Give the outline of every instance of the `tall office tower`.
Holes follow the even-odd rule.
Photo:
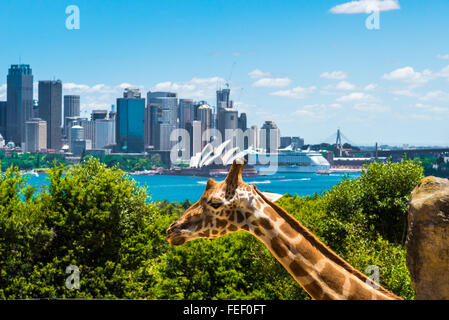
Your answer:
[[[265,149],[267,153],[276,153],[280,146],[280,131],[274,121],[268,120],[263,125],[260,130],[260,135],[259,133],[260,141],[259,139],[260,148]]]
[[[232,108],[232,101],[230,101],[230,91],[229,86],[228,88],[219,90],[216,91],[216,97],[217,101],[216,110],[216,116],[217,128],[221,133],[224,140],[225,135],[224,112],[225,108]]]
[[[106,119],[108,115],[108,111],[106,110],[93,110],[91,114],[91,120],[94,121],[98,120],[99,119]]]
[[[250,138],[248,142],[248,147],[252,147],[254,150],[259,148],[259,130],[257,126],[255,125],[254,125],[250,127],[251,133]]]
[[[167,124],[176,125],[178,117],[178,99],[176,93],[168,92],[150,92],[150,90],[147,94],[147,101],[148,105],[154,105],[156,104],[162,106],[162,122]]]
[[[25,122],[31,118],[33,105],[33,79],[32,70],[29,65],[19,64],[21,65],[12,65],[8,71],[7,80],[7,95],[6,128],[6,141],[13,141],[16,145],[20,145],[25,139]]]
[[[64,125],[64,129],[63,131],[66,138],[69,134],[70,127],[67,127],[67,118],[70,117],[79,117],[80,115],[80,96],[78,95],[64,95],[64,119],[63,123]]]
[[[202,143],[203,145],[202,138],[202,132],[201,130],[202,126],[201,121],[193,121],[192,124],[192,131],[190,135],[191,137],[191,145],[192,151],[191,155],[193,156],[199,153],[201,153],[202,149]]]
[[[179,116],[179,124],[180,128],[184,128],[185,130],[186,124],[186,123],[194,121],[194,109],[193,100],[189,99],[180,99],[179,102],[179,112],[178,110]]]
[[[39,105],[38,100],[33,100],[32,114],[32,118],[39,118]]]
[[[303,139],[299,137],[281,137],[280,140],[280,148],[284,148],[289,146],[291,145],[293,149],[301,148],[304,144],[304,139]]]
[[[0,133],[2,136],[3,138],[6,134],[6,116],[7,102],[5,101],[0,101]]]
[[[61,128],[62,110],[62,82],[59,80],[53,81],[47,80],[49,81],[39,81],[38,87],[39,105],[39,117],[47,122],[47,149],[60,150],[62,146]]]
[[[241,113],[241,114],[238,119],[238,128],[242,130],[242,131],[246,131],[247,129],[247,118],[246,113]]]
[[[202,131],[212,128],[212,109],[209,105],[205,104],[204,104],[198,108],[198,120],[201,121],[202,125]]]
[[[82,118],[77,121],[77,124],[84,128],[83,129],[84,140],[89,141],[90,141],[91,146],[95,146],[96,140],[96,130],[95,121],[90,120],[87,118]]]
[[[217,102],[216,107],[217,105],[217,110],[220,108],[229,108],[231,107],[230,96],[230,89],[228,88],[225,89],[217,90],[216,93]]]
[[[147,100],[148,106],[158,106],[160,109],[160,113],[155,111],[154,114],[151,110],[152,115],[157,114],[158,116],[157,123],[156,127],[159,127],[159,132],[153,138],[155,148],[159,150],[170,150],[172,144],[164,135],[169,134],[178,127],[178,99],[176,93],[168,92],[150,92],[150,90],[147,94]],[[164,131],[164,134],[162,136],[162,127]],[[155,121],[157,119],[151,119]]]
[[[238,145],[238,141],[236,136],[238,127],[238,111],[234,109],[230,108],[225,108],[222,113],[223,117],[224,129],[224,134],[222,137],[224,142],[225,141],[230,139],[232,140],[231,145],[235,147]]]
[[[95,130],[95,135],[93,147],[96,149],[112,149],[112,147],[115,143],[115,130],[114,123],[115,123],[113,119],[98,119],[94,121]]]
[[[37,118],[32,119],[25,122],[25,152],[35,153],[40,152],[45,152],[47,148],[47,124],[44,120]]]
[[[209,136],[204,136],[206,130],[213,128],[212,127],[212,108],[207,104],[203,104],[203,105],[199,107],[197,111],[199,119],[198,119],[201,123],[201,137],[205,139],[205,141],[202,141],[202,148],[209,142],[211,142],[211,137]],[[210,133],[212,132],[208,131],[210,135]]]
[[[140,153],[144,152],[145,128],[144,130],[145,107],[145,99],[141,98],[140,89],[132,89],[126,88],[123,97],[117,99],[116,130],[116,152],[131,153]]]
[[[67,117],[79,117],[80,115],[80,96],[76,95],[65,95],[64,98],[64,135],[68,136],[68,132],[70,128],[66,128],[66,121]]]
[[[147,133],[147,141],[149,141],[148,145],[153,147],[156,150],[160,150],[160,127],[162,116],[162,106],[158,104],[150,104],[147,108],[147,118],[149,122],[146,126]]]

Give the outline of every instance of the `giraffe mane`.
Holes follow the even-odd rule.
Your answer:
[[[286,211],[282,208],[276,204],[272,202],[267,198],[253,185],[254,189],[261,198],[268,204],[295,230],[302,235],[318,250],[327,258],[341,267],[359,279],[365,282],[368,280],[371,284],[375,284],[374,281],[356,269],[338,255],[322,242],[312,233],[291,215]],[[397,296],[376,283],[377,289],[378,290],[386,295],[395,299],[401,299]]]

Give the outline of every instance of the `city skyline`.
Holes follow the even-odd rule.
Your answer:
[[[446,35],[449,4],[440,0],[424,3],[417,1],[384,1],[392,5],[380,7],[380,30],[368,30],[364,24],[368,15],[360,10],[351,15],[348,8],[340,5],[349,2],[341,0],[309,3],[304,1],[269,2],[261,9],[252,0],[244,4],[219,1],[220,13],[200,1],[185,3],[136,3],[131,7],[121,0],[108,5],[77,1],[81,16],[80,30],[67,30],[64,25],[66,3],[53,3],[48,0],[44,11],[34,3],[3,1],[0,6],[0,32],[9,49],[0,52],[0,100],[6,100],[6,69],[18,60],[33,67],[35,100],[38,80],[57,78],[63,81],[63,95],[77,94],[81,96],[81,116],[87,116],[94,109],[110,108],[126,87],[137,87],[144,91],[173,91],[182,99],[205,100],[213,107],[216,90],[230,83],[236,110],[247,113],[248,123],[260,126],[267,120],[274,120],[284,136],[301,136],[309,143],[318,143],[340,128],[354,143],[364,145],[380,144],[449,145],[449,130],[445,124],[449,118],[449,42]],[[171,13],[177,20],[172,25],[157,15],[163,12]],[[129,48],[120,48],[116,43],[122,39],[128,40]],[[425,16],[426,11],[432,11],[432,18]],[[103,19],[97,19],[99,11]]]

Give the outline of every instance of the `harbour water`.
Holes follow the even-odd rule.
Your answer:
[[[314,173],[282,173],[265,176],[247,177],[243,179],[246,183],[256,185],[259,190],[285,194],[304,196],[311,195],[315,193],[319,194],[331,188],[346,176],[350,178],[357,178],[361,174],[357,172],[349,173],[332,173],[328,175],[322,175]],[[208,178],[204,177],[190,176],[150,175],[131,175],[140,185],[146,186],[150,197],[150,201],[157,201],[165,199],[172,202],[179,202],[189,200],[193,202],[198,200],[204,191]],[[40,174],[39,176],[29,175],[28,183],[36,187],[40,190],[49,184],[48,175],[44,174]],[[218,182],[225,178],[216,178]]]

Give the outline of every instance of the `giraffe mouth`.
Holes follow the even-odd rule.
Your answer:
[[[169,243],[173,245],[181,245],[185,243],[186,241],[185,237],[182,234],[179,230],[179,229],[174,226],[176,225],[171,225],[167,230],[166,234],[166,238]]]

